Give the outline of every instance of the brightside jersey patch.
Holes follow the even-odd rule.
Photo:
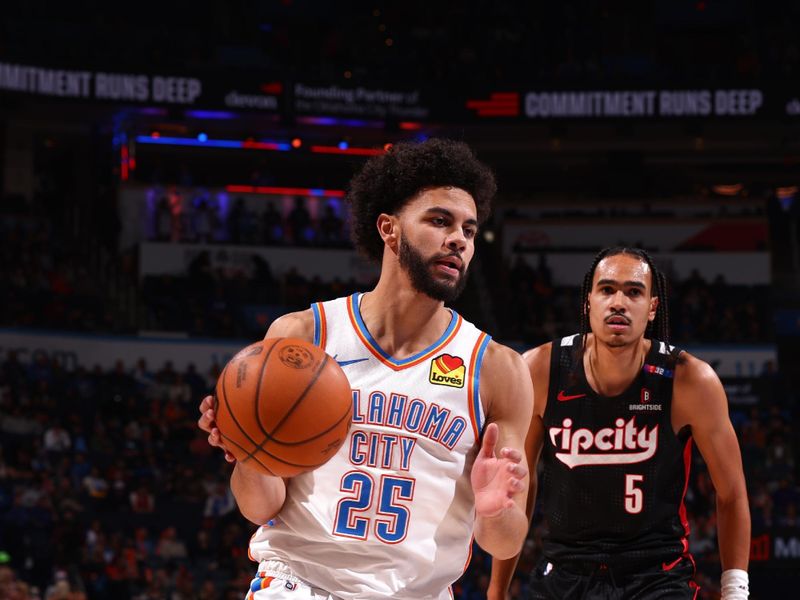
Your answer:
[[[431,384],[460,388],[464,387],[466,369],[463,359],[459,357],[446,354],[442,354],[431,361],[429,380]]]

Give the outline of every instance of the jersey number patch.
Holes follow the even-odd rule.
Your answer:
[[[362,471],[350,471],[341,478],[340,491],[352,493],[338,502],[334,524],[334,534],[363,540],[368,538],[371,530],[380,541],[389,544],[401,542],[407,535],[410,514],[410,510],[404,503],[413,500],[415,479],[383,476],[376,487],[374,478]],[[374,516],[365,516],[377,500],[378,506]],[[375,497],[372,490],[376,491]]]
[[[643,507],[643,491],[635,486],[635,484],[643,482],[644,476],[640,474],[625,474],[625,500],[624,505],[627,512],[631,514],[637,514],[641,512]]]

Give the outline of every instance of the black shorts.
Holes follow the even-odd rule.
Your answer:
[[[699,588],[693,579],[695,571],[694,562],[689,558],[679,558],[674,564],[660,564],[633,569],[614,568],[598,563],[569,563],[554,565],[546,559],[542,559],[531,577],[529,588],[529,600],[673,600],[696,600]]]

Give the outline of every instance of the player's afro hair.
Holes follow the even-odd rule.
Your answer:
[[[377,217],[382,213],[395,214],[410,200],[425,189],[435,187],[453,187],[462,189],[472,196],[476,205],[478,222],[482,224],[489,216],[492,200],[496,192],[496,183],[492,171],[477,159],[468,145],[462,142],[443,139],[430,139],[421,143],[399,143],[392,146],[386,153],[369,160],[350,182],[348,194],[352,220],[351,237],[357,249],[368,258],[379,262],[383,257],[384,244],[376,228]]]

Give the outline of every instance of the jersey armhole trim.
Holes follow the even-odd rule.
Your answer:
[[[462,577],[466,572],[472,559],[474,540],[474,533],[470,539],[468,546],[468,551],[467,558],[464,565],[462,569]],[[447,588],[450,594],[451,600],[455,597],[453,592],[452,585]]]
[[[482,331],[474,347],[470,361],[468,380],[468,398],[469,412],[472,423],[475,440],[479,439],[483,424],[481,420],[481,413],[480,392],[479,388],[481,364],[485,353],[486,348],[491,340],[491,336]]]
[[[560,344],[553,342],[551,345],[551,350],[550,363],[548,367],[549,374],[548,379],[548,386],[544,408],[543,419],[547,414],[548,408],[553,404],[554,398],[551,398],[551,391],[553,395],[562,384],[562,376],[561,357],[564,352],[573,352],[574,348],[572,344],[565,344],[564,340],[574,339],[574,335],[564,338]]]
[[[324,306],[321,302],[316,302],[311,305],[314,317],[314,332],[313,343],[324,350],[327,336],[326,327],[326,322]]]

